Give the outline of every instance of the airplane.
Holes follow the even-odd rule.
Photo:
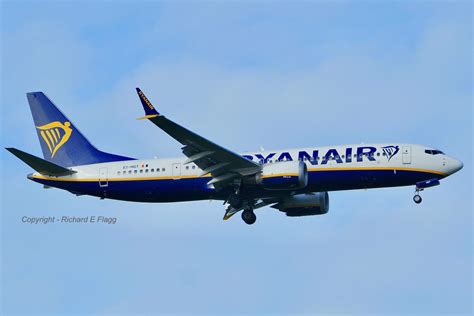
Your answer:
[[[224,221],[242,210],[241,217],[246,224],[254,224],[256,220],[255,210],[265,206],[269,206],[292,217],[327,214],[329,207],[329,191],[408,186],[415,186],[414,202],[418,204],[422,202],[421,191],[440,184],[440,180],[462,169],[463,163],[437,149],[427,146],[402,143],[364,144],[248,152],[240,154],[219,145],[187,129],[159,113],[141,90],[135,88],[146,115],[138,119],[150,121],[181,144],[184,157],[165,159],[139,159],[103,152],[94,147],[68,118],[63,114],[43,92],[26,93],[43,154],[43,159],[14,148],[5,148],[35,170],[26,178],[41,184],[46,188],[59,188],[77,195],[88,195],[106,199],[140,202],[171,202],[205,200],[221,200],[226,207]]]

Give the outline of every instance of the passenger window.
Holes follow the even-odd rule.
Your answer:
[[[134,169],[134,173],[137,173],[139,171],[135,170]]]
[[[119,175],[122,173],[119,171],[116,173]]]
[[[147,169],[145,169],[145,172],[148,173],[150,171]]]
[[[165,168],[162,168],[161,171],[164,172],[165,170]]]
[[[153,169],[152,167],[151,172],[154,172],[154,168]]]
[[[195,169],[195,166],[193,164],[192,169]]]
[[[132,171],[130,170],[128,172],[130,175]]]
[[[377,152],[377,156],[379,157],[380,156],[380,152]]]

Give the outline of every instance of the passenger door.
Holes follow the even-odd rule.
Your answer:
[[[411,162],[411,157],[412,155],[411,150],[411,146],[403,146],[402,151],[402,158],[403,164],[410,164]]]
[[[99,175],[99,186],[102,187],[107,187],[108,185],[108,173],[107,168],[103,167],[105,168],[100,168]]]

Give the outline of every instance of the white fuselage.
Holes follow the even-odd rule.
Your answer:
[[[306,163],[310,171],[325,170],[349,169],[353,170],[362,169],[374,169],[385,168],[396,170],[426,170],[446,176],[458,170],[460,162],[456,159],[443,154],[435,155],[426,154],[425,150],[433,149],[425,146],[409,144],[395,144],[400,147],[400,151],[390,159],[379,149],[373,156],[373,161],[363,153],[358,159],[357,148],[366,147],[382,148],[391,145],[381,144],[363,144],[359,145],[352,145],[332,146],[283,150],[252,152],[246,152],[241,155],[260,163],[275,163],[279,161],[302,160]],[[78,172],[63,179],[98,179],[102,177],[111,181],[121,179],[174,178],[192,178],[201,176],[202,171],[193,163],[185,165],[186,157],[179,158],[148,159],[124,161],[78,166],[71,168]],[[340,160],[331,155],[327,157],[327,162],[324,158],[329,150],[336,150],[339,155]],[[348,148],[352,148],[351,159],[347,158],[346,152]],[[315,150],[319,151],[316,158],[313,154]],[[308,154],[311,158],[307,157],[301,152]],[[38,173],[33,174],[37,176],[42,176]]]

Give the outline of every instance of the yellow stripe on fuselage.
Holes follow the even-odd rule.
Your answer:
[[[357,168],[346,168],[342,167],[340,168],[308,168],[309,173],[310,172],[327,171],[358,171],[360,170],[365,171],[369,170],[392,171],[405,171],[420,172],[438,174],[444,176],[448,175],[444,173],[439,171],[427,169],[416,168],[396,167],[398,168],[383,167],[379,167]]]
[[[209,176],[205,176],[201,177],[197,176],[193,176],[172,176],[154,177],[126,178],[108,178],[100,180],[105,181],[111,182],[118,181],[141,181],[162,180],[172,180],[187,179],[208,178],[212,178]],[[33,175],[32,178],[48,180],[56,181],[83,182],[95,182],[99,181],[99,178],[60,178],[50,177],[42,175]]]
[[[373,167],[371,168],[312,168],[308,169],[308,172],[333,171],[370,171],[374,170],[389,171],[407,171],[429,173],[445,176],[448,175],[439,171],[426,169],[412,168],[399,168],[377,167]],[[128,181],[136,181],[171,180],[188,179],[209,178],[213,177],[206,175],[202,176],[192,175],[187,176],[170,176],[152,177],[108,178],[107,181],[109,182]],[[36,179],[40,179],[53,181],[72,182],[98,182],[100,178],[62,178],[50,177],[42,175],[33,175],[32,178]],[[281,176],[297,176],[297,174],[291,173],[283,174],[267,176],[263,177],[265,178]]]

